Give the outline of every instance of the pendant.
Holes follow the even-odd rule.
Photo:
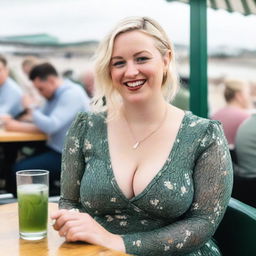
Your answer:
[[[139,141],[137,142],[133,145],[133,149],[137,149],[138,145],[139,147],[140,142]]]

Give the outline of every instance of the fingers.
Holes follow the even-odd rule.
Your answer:
[[[61,228],[60,227],[59,234],[61,237],[65,237],[66,241],[68,241],[70,242],[86,240],[86,230],[79,220],[77,221],[76,219],[75,221],[71,220],[72,221],[67,221]]]
[[[67,212],[79,212],[79,210],[75,208],[73,208],[68,210],[66,209],[61,209],[57,211],[52,214],[51,215],[51,219],[55,219],[59,218],[59,217]]]
[[[60,210],[59,210],[55,212],[52,214],[51,215],[51,219],[57,219],[58,218],[63,214],[69,210],[62,209]]]
[[[86,233],[80,230],[77,230],[73,229],[71,230],[67,233],[65,239],[67,239],[65,240],[69,242],[82,241],[86,241]]]
[[[65,214],[69,211],[67,210],[61,209],[63,210],[59,210],[52,214],[51,213],[52,225],[55,230],[59,230],[63,224],[63,218],[60,218],[66,215]]]
[[[77,221],[71,220],[72,221],[67,221],[59,230],[59,235],[62,237],[67,236],[67,235],[72,229],[76,229],[74,228],[79,225]]]
[[[67,215],[69,214],[65,215],[64,215],[58,218],[53,226],[55,230],[59,231],[66,223],[70,221],[78,219],[75,217],[77,216],[71,215]]]
[[[97,230],[98,226],[97,224],[89,214],[85,213],[75,212],[77,211],[63,210],[64,209],[57,211],[53,214],[52,213],[51,218],[56,222],[54,223],[53,224],[53,228],[58,232],[61,237],[65,237],[66,241],[72,242],[75,241],[85,241],[92,242],[93,244],[93,240],[89,237],[92,237],[95,230]],[[88,237],[89,233],[91,235]]]
[[[54,224],[53,222],[53,226],[55,230],[60,230],[68,221],[77,220],[81,218],[81,213],[76,212],[76,211],[67,210],[61,209],[63,210],[60,210],[51,215],[51,218],[56,221],[55,222]]]

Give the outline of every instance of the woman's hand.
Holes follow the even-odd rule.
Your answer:
[[[60,236],[65,237],[66,241],[72,242],[75,241],[82,241],[110,248],[116,250],[125,252],[125,249],[123,239],[118,235],[110,233],[99,224],[87,213],[83,213],[67,210],[62,209],[54,213],[51,217],[55,222],[54,226],[53,224],[54,229],[58,231]]]

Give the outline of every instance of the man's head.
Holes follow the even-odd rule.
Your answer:
[[[4,84],[7,78],[8,78],[9,72],[7,65],[7,60],[5,59],[6,58],[0,55],[0,86]]]
[[[29,74],[29,78],[33,83],[36,88],[37,88],[41,95],[47,99],[51,99],[53,96],[56,90],[60,85],[60,81],[56,69],[49,63],[43,63],[33,67]]]
[[[33,67],[38,64],[39,60],[34,56],[29,56],[25,58],[22,62],[22,69],[24,73],[28,76]]]
[[[229,79],[224,82],[225,85],[224,96],[227,103],[230,104],[234,103],[242,108],[249,108],[251,105],[250,85],[247,81],[235,79]]]

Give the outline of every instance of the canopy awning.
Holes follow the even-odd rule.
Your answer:
[[[207,6],[216,9],[224,9],[230,12],[239,12],[245,15],[256,14],[256,0],[165,0],[169,2],[178,1],[190,4],[190,76],[189,80],[190,96],[190,110],[195,114],[204,117],[208,117],[208,100],[207,98],[208,94],[207,90],[208,86],[207,73],[207,28]]]
[[[256,0],[207,0],[207,6],[214,9],[225,9],[226,11],[233,12],[238,12],[244,15],[256,14]],[[186,3],[188,3],[191,1],[189,0],[166,0],[170,2],[173,1],[178,1]]]

